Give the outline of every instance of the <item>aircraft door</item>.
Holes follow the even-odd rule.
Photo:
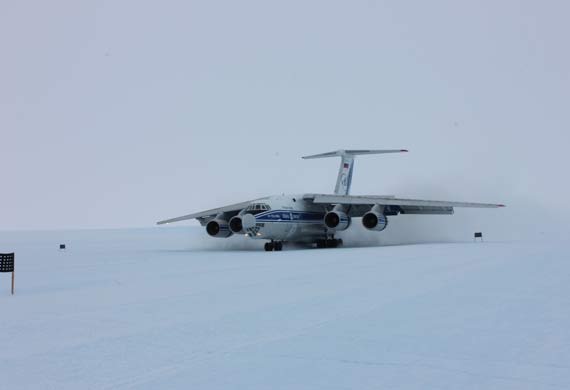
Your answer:
[[[287,211],[283,211],[281,215],[281,219],[286,223],[283,223],[284,229],[283,234],[287,237],[288,237],[294,225],[292,218],[291,212]]]
[[[290,217],[291,223],[289,224],[289,228],[287,234],[287,238],[289,239],[293,237],[296,233],[298,229],[299,223],[296,222],[292,211],[291,214],[291,219]]]

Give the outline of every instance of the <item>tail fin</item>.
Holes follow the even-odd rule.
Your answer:
[[[335,194],[340,195],[349,195],[351,185],[355,155],[379,154],[407,152],[409,150],[401,149],[393,149],[391,150],[342,150],[301,157],[304,159],[308,159],[332,157],[341,157],[341,161],[335,188]]]

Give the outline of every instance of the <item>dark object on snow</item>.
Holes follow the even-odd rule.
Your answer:
[[[475,232],[474,235],[474,240],[475,242],[477,238],[480,238],[481,241],[483,241],[483,236],[482,232]]]
[[[15,257],[14,253],[8,253],[6,254],[0,254],[0,273],[7,273],[11,272],[12,274],[11,283],[12,281],[11,290],[12,296],[14,293],[14,261]]]
[[[0,254],[0,272],[13,272],[14,270],[14,253],[10,253],[6,254]]]
[[[60,250],[62,250],[66,249],[66,245],[64,244],[60,244],[59,247]]]

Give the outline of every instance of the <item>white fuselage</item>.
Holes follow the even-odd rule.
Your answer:
[[[314,242],[315,239],[326,237],[327,229],[324,223],[324,217],[327,210],[323,205],[317,205],[307,201],[303,200],[302,195],[283,195],[279,196],[273,196],[263,199],[262,202],[270,206],[270,210],[258,212],[254,215],[255,219],[255,226],[244,229],[248,237],[256,239],[283,241]]]

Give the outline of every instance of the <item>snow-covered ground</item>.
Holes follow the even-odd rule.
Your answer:
[[[0,273],[0,388],[13,389],[140,388],[231,389],[570,389],[570,258],[567,244],[558,243],[505,242],[417,244],[318,250],[301,248],[272,253],[261,252],[259,243],[238,246],[232,250],[215,250],[216,241],[197,228],[49,232],[0,232],[0,252],[16,251],[16,296],[9,296],[10,275]],[[66,243],[69,249],[59,252],[58,244]]]

